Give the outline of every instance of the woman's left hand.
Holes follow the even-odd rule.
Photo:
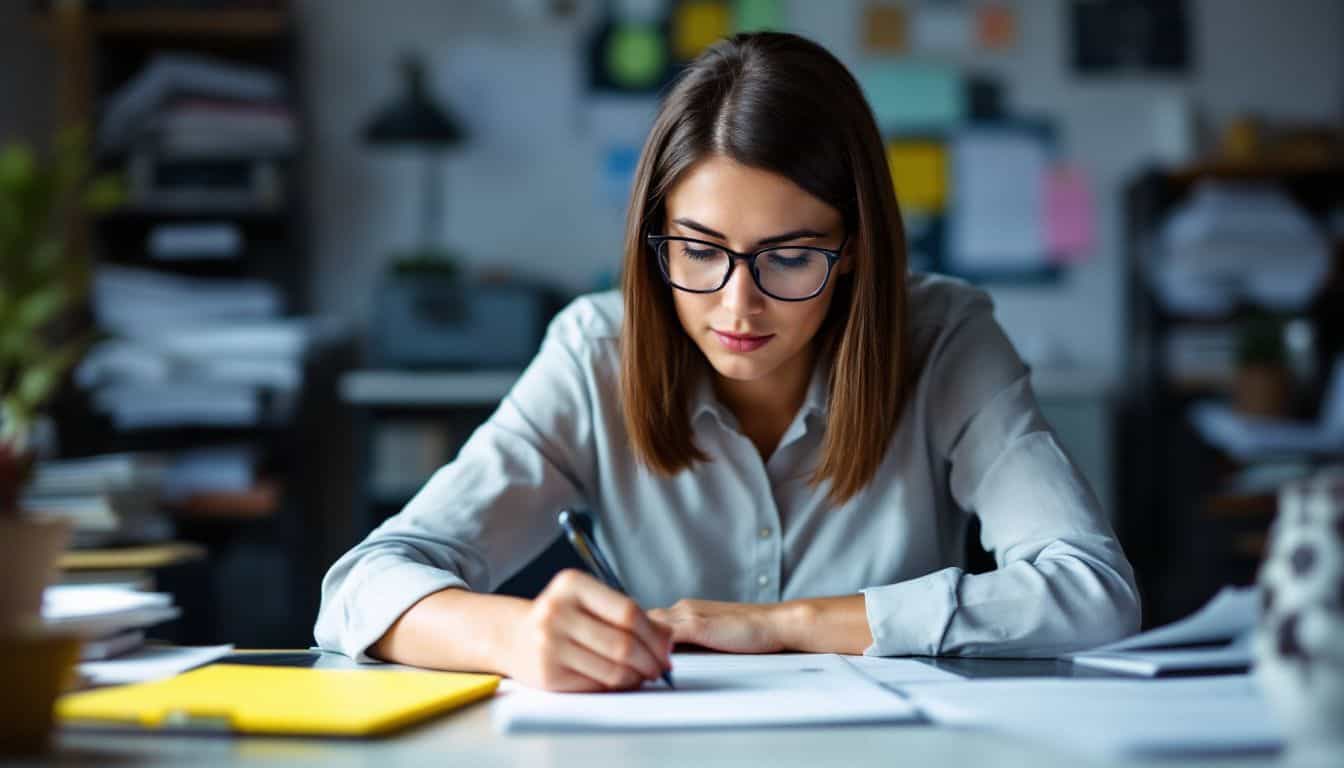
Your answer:
[[[667,608],[649,610],[648,615],[653,621],[671,629],[674,642],[689,643],[724,652],[741,653],[771,653],[785,650],[780,625],[780,605],[763,605],[689,599],[684,599]]]

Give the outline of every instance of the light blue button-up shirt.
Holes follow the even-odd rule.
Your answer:
[[[492,591],[543,550],[557,535],[555,513],[564,506],[587,507],[597,519],[597,538],[632,596],[646,608],[668,606],[683,597],[757,603],[862,592],[873,640],[868,655],[1051,656],[1100,644],[1136,631],[1141,613],[1133,573],[1091,490],[1067,457],[1037,407],[1026,368],[994,319],[985,293],[948,278],[914,275],[908,280],[911,351],[916,374],[903,417],[876,475],[867,487],[838,507],[827,498],[828,484],[808,484],[819,459],[827,416],[826,362],[818,363],[802,406],[772,455],[764,460],[704,379],[690,411],[695,442],[712,460],[667,478],[638,463],[630,447],[620,409],[619,340],[623,303],[614,291],[580,298],[555,318],[540,351],[493,415],[406,506],[340,559],[325,577],[316,634],[319,645],[359,658],[414,602],[446,587]],[[964,541],[971,514],[981,520],[981,543],[996,557],[997,570],[975,575],[963,571]]]

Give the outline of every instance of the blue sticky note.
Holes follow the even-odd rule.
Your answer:
[[[860,82],[872,108],[880,130],[885,134],[940,132],[953,129],[963,121],[967,113],[967,98],[962,78],[954,68],[934,64],[885,62],[871,64],[860,71]]]

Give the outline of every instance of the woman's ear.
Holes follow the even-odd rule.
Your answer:
[[[837,264],[837,269],[840,274],[845,275],[849,274],[853,269],[857,256],[861,251],[862,241],[856,237],[846,243],[841,253],[841,258]]]

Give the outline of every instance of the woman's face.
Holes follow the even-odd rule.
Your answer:
[[[728,158],[715,154],[691,166],[670,190],[665,202],[666,221],[663,234],[695,238],[747,254],[767,245],[815,246],[831,249],[839,248],[844,238],[842,214],[781,175],[739,164]],[[669,287],[680,323],[719,375],[738,382],[758,382],[797,373],[797,366],[811,366],[810,344],[827,314],[838,275],[851,269],[848,245],[843,259],[837,263],[819,296],[803,301],[780,301],[761,292],[745,263],[737,263],[726,286],[714,293],[693,293]]]

